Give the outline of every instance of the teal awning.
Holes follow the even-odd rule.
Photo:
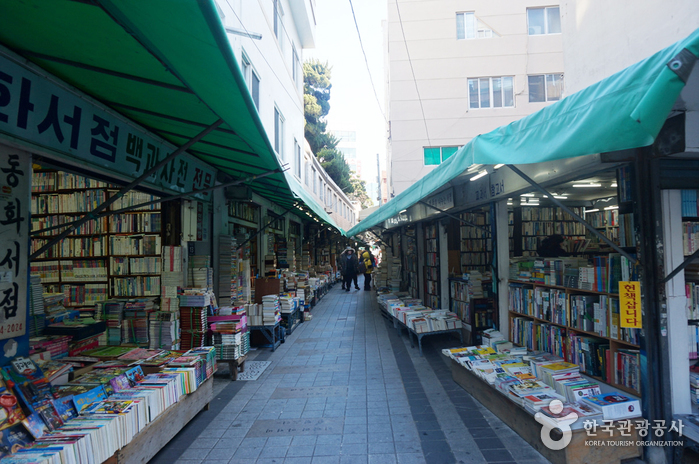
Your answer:
[[[102,0],[86,1],[64,0],[13,0],[0,2],[0,43],[52,74],[174,145],[179,146],[219,119],[225,123],[187,151],[191,154],[235,179],[243,179],[281,167],[267,136],[219,17],[213,0]],[[283,207],[291,207],[302,194],[289,183],[286,175],[280,172],[250,183],[250,187],[258,194]],[[316,202],[306,203],[314,214],[335,228],[334,222]],[[307,216],[293,208],[301,217]]]
[[[699,28],[687,38],[605,79],[515,122],[475,137],[450,158],[347,232],[351,236],[380,224],[433,193],[474,165],[517,164],[531,164],[593,154],[636,148],[651,145],[658,134],[685,84],[680,75],[688,76],[699,53]],[[672,70],[684,61],[679,70]]]

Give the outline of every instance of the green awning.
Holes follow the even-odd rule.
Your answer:
[[[680,75],[688,77],[699,53],[699,28],[687,38],[605,79],[515,122],[475,137],[450,158],[347,232],[351,236],[380,224],[433,193],[474,165],[517,164],[531,164],[580,156],[636,148],[651,145],[658,134],[685,84]]]
[[[68,0],[12,0],[0,2],[0,43],[54,75],[178,147],[220,118],[225,123],[190,149],[189,153],[237,180],[281,168],[264,129],[222,25],[213,0],[96,0],[92,2]],[[249,184],[256,193],[283,207],[291,207],[295,202],[295,192],[284,174],[280,172]],[[314,203],[308,205],[318,217],[335,227],[322,208]]]

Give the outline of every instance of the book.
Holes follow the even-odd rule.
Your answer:
[[[26,430],[32,435],[34,439],[37,439],[44,435],[48,430],[48,428],[38,413],[33,413],[21,421]]]
[[[582,398],[581,402],[588,405],[602,413],[604,420],[616,420],[632,418],[640,416],[642,413],[639,400],[633,399],[625,395],[617,392],[608,393],[590,396]]]

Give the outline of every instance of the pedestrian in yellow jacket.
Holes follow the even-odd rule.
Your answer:
[[[367,251],[362,252],[362,262],[363,266],[359,266],[364,268],[364,290],[371,290],[371,276],[374,266],[373,256]]]

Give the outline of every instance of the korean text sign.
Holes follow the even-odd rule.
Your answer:
[[[0,131],[80,160],[90,165],[100,167],[135,179],[167,157],[174,150],[172,146],[131,122],[82,96],[78,92],[39,75],[28,68],[0,55]],[[158,187],[182,193],[214,186],[216,170],[190,155],[179,155],[160,168],[148,178],[147,182]],[[208,200],[210,193],[196,195],[202,199]]]
[[[0,145],[0,339],[6,339],[24,335],[27,329],[27,304],[28,284],[27,269],[28,263],[29,211],[30,193],[32,174],[29,154],[25,152]]]
[[[623,328],[642,328],[641,294],[640,287],[640,282],[619,282],[620,314],[620,326]]]

